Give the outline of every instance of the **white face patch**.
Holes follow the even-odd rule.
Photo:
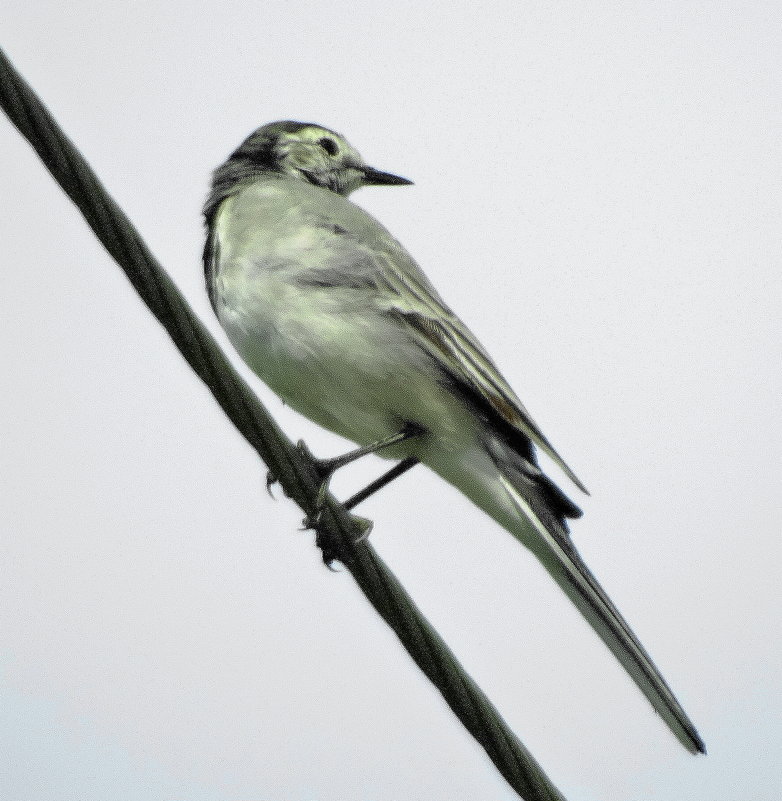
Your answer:
[[[279,136],[275,150],[277,161],[282,171],[296,177],[302,177],[302,173],[308,173],[304,177],[311,181],[314,176],[317,183],[336,187],[345,183],[344,176],[339,176],[340,172],[364,164],[361,156],[344,138],[330,130],[315,126],[311,126],[294,133],[286,133]]]

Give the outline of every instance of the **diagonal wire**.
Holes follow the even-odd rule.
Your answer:
[[[80,211],[100,241],[126,274],[130,282],[242,435],[254,447],[288,495],[309,515],[313,514],[319,482],[314,466],[283,434],[256,396],[232,366],[114,200],[110,197],[80,153],[61,130],[48,111],[0,49],[0,105]],[[343,506],[329,496],[319,526],[319,543],[325,555],[333,555],[345,565],[369,601],[397,635],[400,641],[515,791],[526,801],[566,801],[525,747],[510,730],[490,701],[465,671],[389,569],[367,542],[356,543],[362,528]]]

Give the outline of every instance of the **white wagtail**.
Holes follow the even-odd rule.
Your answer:
[[[580,490],[586,490],[542,433],[473,334],[447,306],[408,253],[378,221],[348,199],[349,193],[365,185],[405,185],[411,181],[371,168],[342,136],[316,124],[282,121],[258,128],[215,173],[205,212],[208,234],[204,257],[207,288],[217,317],[243,359],[280,398],[311,419],[363,447],[351,454],[375,451],[388,458],[422,462],[457,488],[531,550],[612,651],[684,746],[693,753],[705,751],[696,729],[634,634],[574,548],[566,520],[580,516],[580,510],[537,466],[535,445],[550,456]],[[347,459],[331,461],[324,475]]]

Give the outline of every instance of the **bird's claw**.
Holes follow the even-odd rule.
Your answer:
[[[333,459],[322,460],[314,456],[304,441],[300,439],[296,445],[297,450],[313,464],[319,477],[326,477],[331,475],[335,468]]]
[[[268,471],[266,477],[265,483],[267,492],[272,499],[276,499],[272,491],[272,487],[277,483],[279,483],[279,479],[270,471]]]
[[[323,509],[317,511],[312,515],[308,515],[303,519],[301,531],[314,530],[316,534],[315,543],[317,547],[321,549],[324,564],[332,570],[332,563],[338,560],[342,561],[340,554],[343,549],[342,543],[324,532],[320,525]],[[351,514],[351,520],[356,524],[360,531],[359,535],[353,540],[353,547],[367,540],[373,528],[373,521]]]
[[[315,505],[316,512],[315,519],[316,524],[325,505],[326,498],[329,488],[329,481],[336,468],[336,461],[332,459],[326,460],[322,460],[315,457],[311,452],[303,440],[299,440],[296,446],[300,453],[308,459],[314,466],[320,482],[316,498]]]
[[[296,444],[297,450],[304,456],[316,462],[315,458],[307,446],[303,439],[299,439]]]
[[[300,530],[301,531],[313,530],[317,532],[319,531],[319,524],[321,523],[323,508],[317,510],[311,515],[307,515],[303,518]]]
[[[319,529],[316,534],[316,546],[321,550],[323,562],[328,569],[333,572],[338,572],[333,566],[334,561],[340,560],[339,552],[340,550],[338,546],[332,542],[330,537],[325,537]]]
[[[361,530],[360,534],[354,541],[354,545],[357,545],[367,540],[372,531],[374,523],[368,519],[354,515],[351,515],[351,519],[356,523]]]
[[[324,507],[326,502],[326,498],[329,488],[329,484],[328,477],[322,481],[319,487],[315,502],[316,513],[320,516]]]

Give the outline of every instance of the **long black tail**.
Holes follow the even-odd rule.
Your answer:
[[[581,511],[535,466],[508,446],[494,442],[489,450],[500,472],[503,485],[522,518],[517,536],[530,547],[550,574],[621,663],[682,744],[692,753],[705,753],[705,746],[694,726],[646,651],[575,549],[568,532],[565,517],[578,517]],[[530,523],[535,535],[530,544]]]

